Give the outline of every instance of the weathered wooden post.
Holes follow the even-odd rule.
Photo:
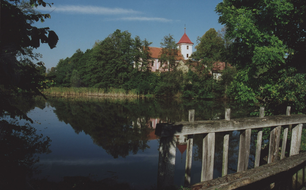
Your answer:
[[[190,122],[194,122],[195,114],[195,110],[193,109],[191,110],[189,110],[188,121]]]
[[[294,155],[299,154],[300,149],[301,141],[302,130],[303,124],[299,124],[295,126],[292,130],[291,144],[290,151],[290,156]]]
[[[279,150],[280,137],[281,131],[281,126],[277,126],[279,127],[275,127],[270,133],[269,147],[268,162],[269,163],[270,163],[274,162],[277,158]]]
[[[286,147],[287,143],[288,133],[288,126],[285,126],[283,133],[282,146],[280,159],[286,158],[285,157]],[[287,116],[291,116],[290,115],[291,106],[287,106],[286,113]]]
[[[205,181],[213,179],[214,158],[215,150],[215,133],[208,133],[203,139],[203,144],[202,163],[202,168],[201,177],[201,181]]]
[[[291,106],[287,106],[286,113],[287,116],[290,116],[291,114]],[[291,133],[292,129],[292,125],[289,125],[289,130]]]
[[[190,135],[186,138],[188,138],[187,143],[186,159],[185,170],[185,177],[184,186],[189,186],[191,181],[191,173],[192,161],[192,157],[193,141],[193,135]]]
[[[230,120],[231,109],[230,108],[226,108],[225,113],[225,120],[229,120],[228,121]]]
[[[287,116],[290,116],[291,108],[291,106],[287,106],[286,113]]]
[[[247,130],[240,131],[240,135],[239,150],[238,161],[237,168],[237,172],[243,171],[247,170],[248,166],[249,157],[250,151],[250,147],[251,133],[251,129],[245,129]]]
[[[228,157],[229,141],[229,133],[227,133],[224,135],[223,142],[224,140],[223,147],[223,153],[222,170],[222,176],[223,176],[227,175],[228,171]],[[231,109],[229,108],[228,107],[225,111],[225,120],[230,120],[230,115]]]
[[[257,129],[259,130],[257,136],[256,152],[255,155],[255,162],[254,167],[258,167],[260,164],[261,147],[262,145],[262,129]],[[260,107],[259,116],[260,118],[264,118],[265,114],[264,113],[264,107]]]

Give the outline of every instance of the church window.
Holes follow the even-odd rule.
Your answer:
[[[187,53],[186,57],[188,58],[189,56]],[[187,47],[188,47],[188,46],[187,45]]]
[[[189,46],[187,46],[187,51],[189,48]]]

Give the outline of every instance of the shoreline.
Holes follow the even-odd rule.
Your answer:
[[[139,94],[135,91],[137,90],[130,90],[126,92],[125,90],[121,89],[117,89],[111,88],[106,91],[105,89],[95,88],[91,88],[83,87],[79,88],[67,87],[52,87],[48,89],[46,89],[41,93],[44,95],[50,96],[71,97],[101,97],[122,98],[131,98],[150,97],[154,97],[154,95],[150,94],[147,95]]]

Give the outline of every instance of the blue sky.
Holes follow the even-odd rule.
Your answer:
[[[214,28],[218,31],[223,27],[218,21],[218,15],[215,11],[215,7],[221,0],[148,0],[110,0],[106,1],[96,0],[47,0],[45,2],[54,3],[52,7],[41,7],[37,9],[42,13],[51,13],[51,19],[47,19],[44,23],[36,23],[36,27],[48,27],[56,32],[59,37],[59,41],[56,48],[51,50],[47,44],[43,44],[35,51],[43,55],[42,60],[47,68],[55,67],[60,59],[64,59],[73,55],[78,48],[84,52],[92,47],[97,40],[103,40],[117,29],[130,32],[132,37],[139,36],[142,40],[146,39],[152,43],[151,47],[160,47],[160,43],[165,35],[172,34],[177,43],[184,33],[184,27],[186,24],[186,32],[192,42],[196,45],[198,36],[202,36],[209,28]]]

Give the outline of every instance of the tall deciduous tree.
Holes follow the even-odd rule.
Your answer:
[[[214,28],[210,28],[201,38],[199,36],[197,40],[198,44],[195,48],[197,50],[193,53],[192,58],[196,60],[200,61],[200,68],[197,69],[203,70],[205,68],[210,71],[211,71],[212,67],[215,62],[222,61],[224,54],[225,50],[224,41],[220,35],[218,34]]]
[[[172,35],[169,34],[168,36],[164,36],[163,40],[160,44],[162,48],[161,54],[159,58],[159,61],[164,68],[165,69],[169,70],[168,71],[176,69],[177,65],[176,59],[177,61],[178,57],[178,52],[177,45]]]
[[[227,29],[227,35],[235,40],[231,46],[231,63],[237,64],[238,73],[233,84],[232,92],[235,96],[237,100],[244,102],[258,102],[262,104],[269,104],[271,103],[279,105],[291,104],[297,109],[301,110],[306,109],[304,101],[306,96],[305,81],[306,39],[306,1],[294,0],[279,0],[273,1],[259,0],[245,0],[243,1],[225,0],[217,5],[216,10],[220,14],[219,22],[226,25]]]
[[[39,82],[39,72],[36,68],[40,63],[36,64],[32,63],[33,59],[38,58],[35,54],[32,53],[32,49],[40,47],[40,43],[48,43],[51,49],[54,48],[58,40],[56,33],[48,28],[38,28],[33,26],[33,22],[42,21],[47,18],[51,18],[49,14],[41,14],[34,11],[33,6],[45,6],[50,5],[41,0],[32,0],[29,2],[21,2],[18,0],[2,0],[0,3],[1,14],[0,33],[0,106],[0,115],[6,112],[12,112],[19,115],[23,113],[12,106],[9,99],[14,95],[20,94],[33,96],[32,95],[40,94],[39,89],[40,87]]]

